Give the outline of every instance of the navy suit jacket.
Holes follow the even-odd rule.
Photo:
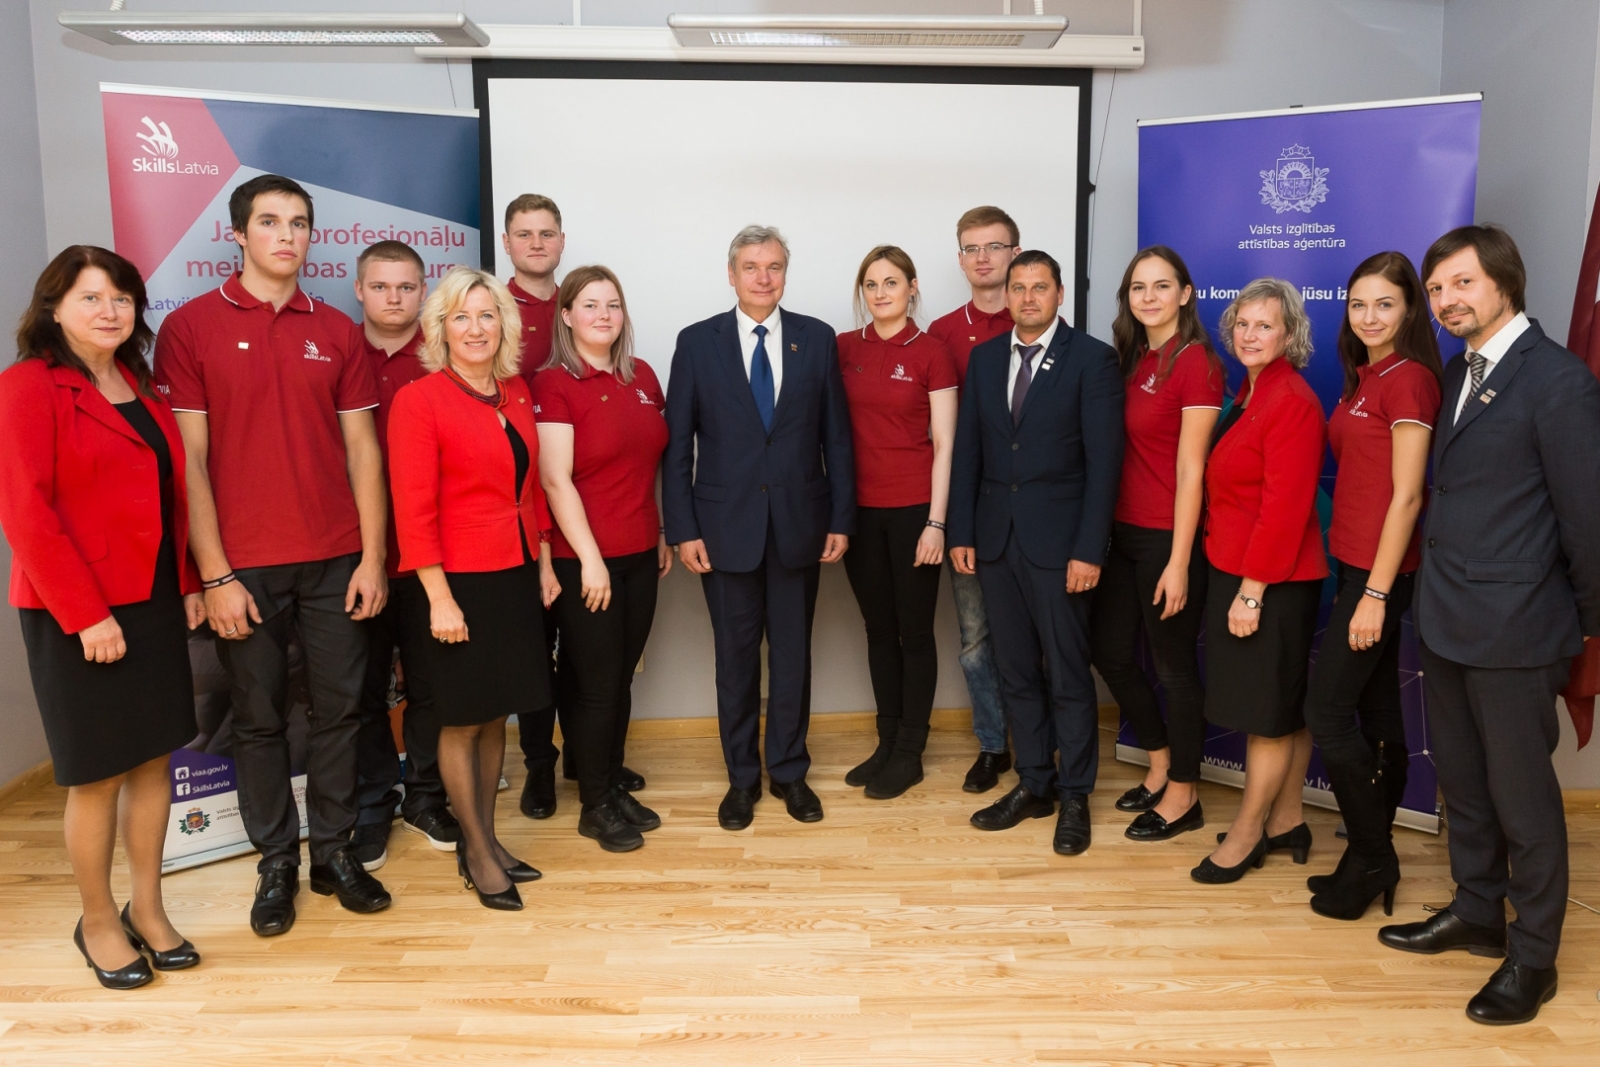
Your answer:
[[[1455,420],[1455,408],[1469,370],[1464,353],[1446,367],[1442,388],[1443,404],[1433,446],[1433,488],[1425,523],[1415,614],[1420,636],[1431,651],[1453,662],[1484,668],[1539,667],[1579,654],[1583,635],[1600,636],[1600,385],[1582,361],[1550,339],[1535,322],[1511,346]]]
[[[979,561],[999,559],[1013,530],[1024,556],[1037,567],[1065,569],[1070,559],[1097,565],[1104,563],[1119,486],[1123,451],[1123,379],[1113,348],[1060,322],[1050,347],[1039,357],[1018,423],[1012,423],[1007,383],[1012,335],[1010,331],[973,348],[961,399],[954,450],[948,526],[951,547],[975,547]]]
[[[794,570],[818,563],[829,533],[855,533],[854,461],[849,417],[832,327],[822,321],[781,310],[783,352],[769,352],[769,358],[782,360],[782,381],[769,434],[763,427],[744,367],[736,317],[732,310],[687,327],[678,336],[668,386],[666,415],[671,437],[664,458],[662,492],[667,541],[671,544],[704,539],[712,568],[736,573],[754,571],[764,559],[770,522],[781,565]]]

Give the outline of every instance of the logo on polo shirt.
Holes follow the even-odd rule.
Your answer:
[[[641,389],[636,389],[636,394],[643,404],[654,406],[654,403],[647,393]]]
[[[1364,395],[1354,402],[1348,410],[1348,414],[1357,417],[1365,418],[1370,417],[1369,413],[1361,410],[1365,402],[1366,398]]]
[[[1273,208],[1277,215],[1291,210],[1309,214],[1314,206],[1326,200],[1328,188],[1325,180],[1329,172],[1329,168],[1317,168],[1310,148],[1296,144],[1283,150],[1274,168],[1259,172],[1263,182],[1260,192],[1261,202]]]
[[[1141,390],[1149,394],[1154,395],[1158,392],[1156,385],[1157,376],[1155,372],[1152,372],[1147,380],[1140,386]]]
[[[132,158],[132,168],[137,173],[166,174],[196,174],[217,175],[221,172],[217,164],[210,162],[179,162],[180,149],[168,123],[155,121],[145,115],[141,120],[148,133],[135,133],[135,137],[142,142],[140,147],[143,155]]]
[[[907,374],[903,364],[897,364],[889,377],[893,380],[911,382],[915,380]]]
[[[314,341],[308,339],[305,343],[304,359],[330,363],[333,361],[331,357],[321,355],[319,350]]]

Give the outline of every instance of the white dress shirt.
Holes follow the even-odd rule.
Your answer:
[[[1014,328],[1011,335],[1011,346],[1005,398],[1009,408],[1021,364],[1021,349],[1024,345]],[[1060,324],[1060,319],[1056,318],[1046,331],[1031,343],[1041,346],[1030,362],[1031,371],[1030,386],[1033,378],[1037,376],[1041,359],[1047,353]]]
[[[1512,345],[1531,325],[1525,313],[1520,312],[1476,351],[1487,361],[1485,380],[1492,374],[1495,367]],[[1472,380],[1469,366],[1455,410],[1455,421],[1459,419],[1467,401],[1472,394]]]
[[[783,375],[783,354],[781,312],[776,306],[766,320],[758,322],[736,306],[735,310],[744,367],[748,381],[751,373],[753,357],[758,340],[754,331],[756,326],[765,325],[768,331],[765,340],[765,348],[772,371],[775,405],[781,390]]]

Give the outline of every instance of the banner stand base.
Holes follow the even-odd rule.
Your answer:
[[[1433,834],[1440,833],[1440,819],[1436,816],[1400,808],[1396,814],[1395,825]],[[1242,789],[1244,782],[1244,773],[1202,761],[1201,779]],[[1305,803],[1329,810],[1338,811],[1338,805],[1331,791],[1305,787],[1301,795]],[[1120,761],[1141,766],[1149,766],[1148,754],[1142,749],[1118,742],[1115,747],[1115,758]]]

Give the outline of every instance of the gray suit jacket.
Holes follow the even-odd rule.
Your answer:
[[[1600,383],[1579,359],[1545,336],[1535,321],[1498,362],[1477,394],[1468,397],[1458,421],[1453,413],[1469,368],[1464,354],[1453,359],[1445,370],[1441,413],[1433,447],[1433,493],[1425,523],[1415,614],[1421,640],[1436,654],[1462,664],[1486,668],[1537,667],[1579,654],[1583,636],[1600,636]]]

